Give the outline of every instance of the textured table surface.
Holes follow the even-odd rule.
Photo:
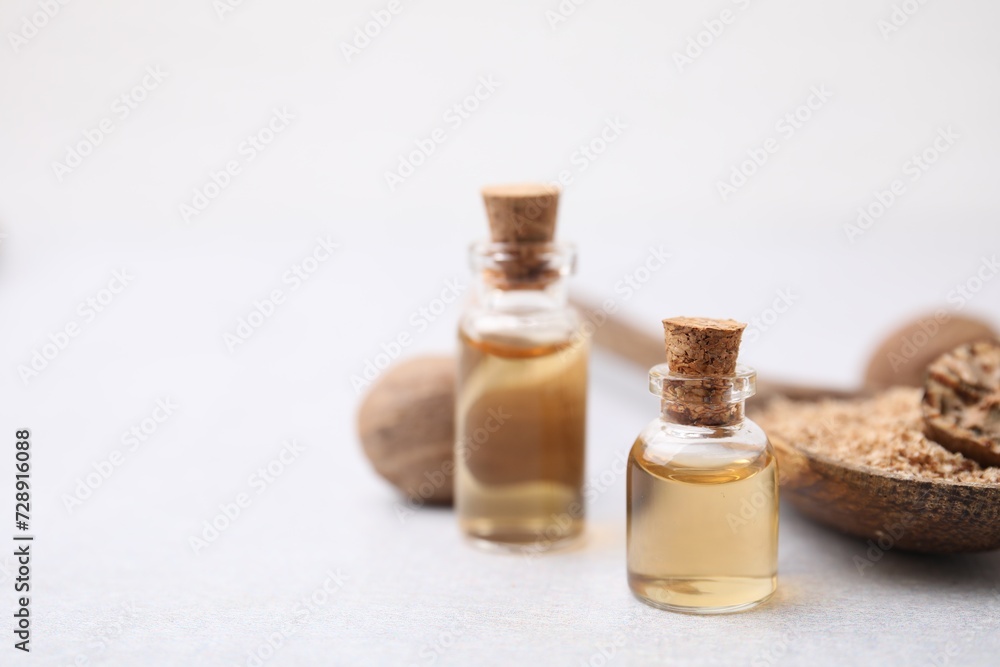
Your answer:
[[[582,549],[533,559],[479,553],[462,543],[450,510],[420,509],[410,514],[362,456],[353,427],[358,398],[350,380],[400,325],[398,314],[416,308],[410,291],[434,295],[447,275],[417,277],[411,291],[402,290],[350,242],[305,287],[289,293],[281,311],[232,352],[222,338],[277,281],[282,269],[308,251],[314,237],[295,234],[281,243],[211,243],[206,247],[90,243],[84,253],[65,247],[33,258],[12,243],[0,268],[0,309],[20,315],[14,326],[0,329],[0,343],[23,364],[42,333],[77,318],[74,305],[108,280],[112,269],[127,267],[136,277],[47,367],[25,385],[14,371],[0,377],[5,403],[0,434],[31,427],[33,446],[33,646],[32,665],[403,665],[804,664],[995,664],[1000,642],[1000,553],[936,558],[889,552],[864,567],[870,546],[815,525],[783,506],[780,543],[780,585],[774,601],[756,611],[725,617],[694,617],[657,611],[632,599],[625,581],[624,486],[619,459],[658,408],[642,370],[596,350],[591,363],[587,474],[600,491],[589,507],[590,523]],[[454,343],[454,310],[437,320],[407,354],[446,349]],[[13,558],[0,555],[0,609],[13,610]],[[403,251],[381,257],[390,265],[415,267],[424,261]],[[816,358],[816,376],[835,376],[836,359]],[[4,645],[2,664],[21,664],[23,656]],[[648,319],[655,322],[660,292],[649,291]],[[11,498],[13,475],[2,476],[0,493]],[[136,427],[148,431],[138,443],[122,435]],[[749,345],[746,361],[762,356],[760,347]],[[217,534],[205,531],[205,521],[223,527]],[[385,296],[373,309],[372,293]]]
[[[624,486],[619,459],[658,408],[642,370],[596,350],[591,364],[587,474],[600,490],[589,508],[590,524],[582,549],[532,560],[478,553],[461,542],[450,510],[403,511],[393,490],[373,473],[357,442],[353,419],[359,399],[350,381],[397,331],[412,330],[401,316],[428,302],[461,269],[442,252],[440,275],[420,271],[425,259],[404,249],[381,252],[377,261],[349,237],[305,287],[289,291],[280,311],[231,352],[223,338],[313,245],[315,236],[296,231],[283,240],[238,241],[222,236],[192,248],[184,238],[160,244],[103,243],[41,251],[20,240],[5,245],[0,271],[0,309],[19,316],[0,332],[0,345],[14,354],[10,371],[0,377],[5,402],[0,435],[33,429],[33,665],[270,665],[747,664],[995,664],[1000,642],[1000,553],[934,559],[889,551],[869,567],[858,567],[870,547],[808,522],[787,507],[782,509],[779,592],[767,606],[741,615],[705,618],[672,614],[649,608],[630,597],[624,574]],[[38,376],[23,383],[14,369],[31,358],[31,350],[77,315],[76,304],[99,290],[123,266],[135,277]],[[805,304],[760,345],[747,344],[745,362],[761,359],[792,373],[800,340],[793,324],[811,313]],[[405,354],[445,350],[454,345],[454,308],[438,319]],[[647,288],[625,313],[654,323],[675,275],[667,273],[662,286]],[[13,558],[0,555],[0,609],[13,610]],[[871,330],[854,326],[839,337],[855,358],[867,355]],[[818,379],[844,372],[835,356],[820,355],[800,371]],[[0,497],[12,498],[13,474],[0,477]],[[870,316],[882,306],[875,298],[854,308]],[[1,665],[23,658],[5,645]],[[735,303],[717,309],[740,316],[748,309]],[[147,429],[142,441],[122,436],[134,428]],[[414,277],[407,290],[398,287],[408,269]],[[801,272],[796,285],[824,277]],[[205,521],[222,526],[218,534],[206,533]]]
[[[591,403],[602,407],[591,420],[589,475],[599,487],[584,545],[575,551],[530,559],[480,553],[461,542],[450,509],[406,511],[393,492],[369,471],[350,432],[349,417],[282,381],[280,369],[258,369],[257,382],[290,394],[282,410],[297,413],[294,438],[301,451],[267,486],[249,478],[283,447],[264,420],[261,434],[239,426],[237,438],[197,433],[198,403],[191,396],[157,432],[71,513],[60,506],[97,455],[58,454],[46,445],[56,427],[51,421],[34,430],[38,478],[57,491],[40,498],[34,574],[37,581],[33,665],[317,665],[702,664],[707,665],[994,664],[1000,643],[1000,553],[939,558],[869,551],[869,546],[810,523],[787,506],[781,509],[780,586],[774,600],[756,611],[724,617],[694,617],[655,610],[632,599],[624,577],[624,481],[614,464],[653,405],[649,397],[636,400],[621,388],[642,378],[637,371],[598,355],[593,364]],[[195,554],[190,538],[241,492],[252,499],[230,525]],[[253,422],[256,416],[224,401],[230,418]],[[8,558],[2,585],[4,608],[11,608]],[[206,387],[200,401],[224,394],[223,387]]]

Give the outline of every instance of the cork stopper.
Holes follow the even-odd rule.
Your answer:
[[[746,324],[731,320],[720,320],[704,318],[677,317],[663,320],[667,363],[671,376],[662,385],[663,412],[679,423],[704,426],[718,426],[736,423],[742,418],[743,410],[742,402],[734,402],[730,397],[735,386],[734,378],[741,337]]]
[[[481,190],[489,221],[492,241],[508,243],[550,243],[554,237],[560,189],[553,185],[525,183],[521,184],[486,186]]]
[[[746,324],[729,319],[721,320],[705,318],[678,317],[663,320],[667,363],[673,373],[696,376],[720,376],[731,375],[735,372],[741,337]]]

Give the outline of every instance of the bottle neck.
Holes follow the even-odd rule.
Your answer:
[[[732,403],[708,404],[661,398],[661,419],[668,424],[687,427],[732,428],[737,428],[743,424],[745,417],[745,401],[740,401]]]
[[[476,280],[476,291],[479,303],[487,309],[512,312],[524,312],[554,310],[566,307],[568,300],[568,277],[575,269],[575,250],[571,245],[554,243],[478,243],[470,248],[470,261]]]
[[[479,304],[487,310],[513,312],[533,312],[562,309],[568,305],[568,281],[564,278],[553,279],[543,284],[524,284],[512,285],[502,283],[498,284],[493,275],[481,272],[477,277],[475,287]]]
[[[695,376],[672,372],[667,364],[661,364],[650,369],[649,378],[650,391],[661,398],[661,418],[665,423],[683,427],[723,428],[728,429],[740,427],[745,420],[745,401],[756,391],[756,374],[752,369],[738,365],[733,374],[722,376]]]

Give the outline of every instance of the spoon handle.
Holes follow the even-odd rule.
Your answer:
[[[592,339],[597,345],[638,366],[644,370],[663,362],[665,357],[663,338],[635,325],[619,314],[609,314],[599,305],[578,294],[570,296],[570,301],[594,327]],[[861,391],[839,389],[828,387],[758,379],[756,397],[751,400],[760,405],[779,395],[798,400],[812,400],[824,397],[851,398],[863,395]]]

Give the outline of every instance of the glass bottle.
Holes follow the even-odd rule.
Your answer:
[[[627,477],[627,517],[628,580],[633,593],[643,601],[658,608],[693,613],[720,613],[747,609],[766,601],[777,588],[778,495],[777,470],[773,450],[764,431],[744,415],[744,401],[755,393],[756,372],[741,365],[727,376],[701,376],[672,372],[668,364],[660,364],[649,371],[649,390],[661,399],[661,414],[640,433],[630,452]]]
[[[475,244],[469,254],[477,282],[474,299],[461,318],[459,330],[460,349],[456,406],[456,455],[455,500],[461,531],[478,546],[539,553],[564,545],[580,535],[584,522],[583,496],[588,343],[580,330],[581,319],[567,301],[567,279],[575,266],[575,249],[563,243],[514,241]]]

